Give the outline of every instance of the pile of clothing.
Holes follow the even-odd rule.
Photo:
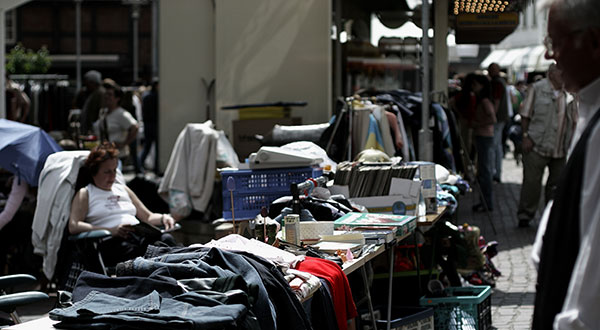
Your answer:
[[[295,255],[255,240],[249,240],[238,235],[229,235],[218,241],[187,247],[162,247],[150,246],[144,256],[118,264],[115,278],[89,272],[81,273],[73,290],[70,306],[55,309],[49,313],[51,319],[60,321],[55,328],[98,328],[209,329],[346,329],[347,320],[356,316],[356,310],[346,276],[338,265],[328,260]]]

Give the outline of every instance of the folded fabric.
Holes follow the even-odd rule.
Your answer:
[[[62,309],[54,309],[49,314],[51,319],[61,321],[53,326],[60,328],[118,328],[125,327],[135,329],[230,329],[238,328],[251,329],[261,329],[255,319],[245,317],[248,312],[246,306],[239,304],[226,305],[220,304],[208,307],[201,305],[200,295],[193,293],[188,293],[172,298],[162,298],[156,291],[137,299],[130,299],[109,295],[96,291],[92,291],[82,300],[69,307]]]
[[[319,278],[309,273],[296,270],[297,269],[288,269],[287,274],[291,276],[289,283],[290,286],[298,298],[298,299],[302,300],[307,298],[314,294],[320,287],[321,283]]]

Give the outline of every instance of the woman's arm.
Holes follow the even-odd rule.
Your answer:
[[[72,201],[70,214],[69,221],[68,225],[70,234],[76,234],[97,229],[99,229],[84,221],[86,217],[88,210],[88,205],[89,201],[88,192],[85,187],[79,190],[75,195]]]
[[[13,180],[7,202],[4,208],[0,213],[0,230],[12,220],[19,208],[29,187],[27,183],[23,180],[20,180],[16,175],[11,179]]]
[[[164,214],[154,213],[149,210],[141,201],[137,196],[129,187],[125,186],[125,188],[129,195],[132,202],[136,208],[136,217],[141,221],[157,226],[164,226],[166,230],[173,228],[175,221],[173,217],[168,214]]]

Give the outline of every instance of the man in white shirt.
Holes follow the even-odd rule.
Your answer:
[[[600,241],[600,204],[597,199],[600,194],[600,169],[597,150],[600,143],[600,47],[600,0],[545,0],[541,7],[549,9],[548,34],[544,41],[547,48],[546,58],[555,60],[559,69],[567,91],[575,93],[579,101],[579,117],[568,159],[553,202],[544,213],[532,255],[535,263],[539,260],[533,329],[600,329],[600,314],[597,309],[600,304],[600,250],[593,245]]]
[[[136,138],[139,127],[137,122],[132,115],[120,106],[121,99],[123,95],[121,88],[113,80],[105,79],[103,86],[105,90],[104,95],[104,103],[106,107],[100,110],[100,117],[94,124],[95,131],[100,137],[101,141],[107,141],[114,142],[119,151],[119,158],[122,159],[129,157],[129,144]]]

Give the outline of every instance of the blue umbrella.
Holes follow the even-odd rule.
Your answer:
[[[62,150],[60,147],[48,134],[38,127],[20,123],[4,119],[0,119],[0,167],[13,173],[20,179],[24,180],[31,186],[37,186],[40,173],[48,156],[53,153]]]

